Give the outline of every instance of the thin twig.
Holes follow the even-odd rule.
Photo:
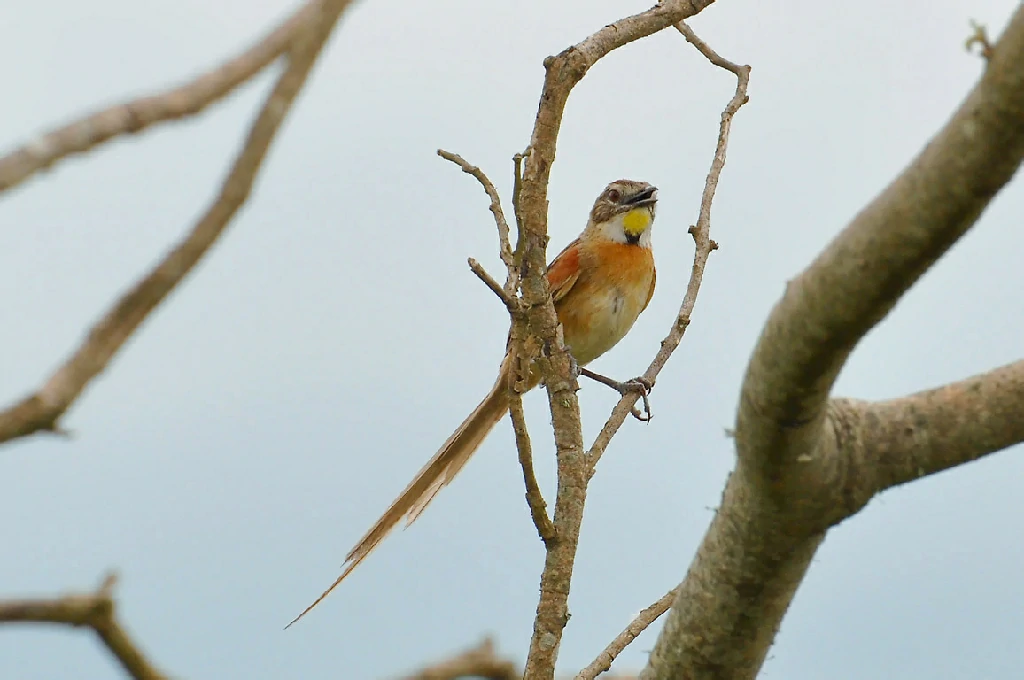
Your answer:
[[[979,47],[979,54],[987,61],[991,60],[994,52],[994,47],[988,35],[986,27],[973,20],[969,22],[972,30],[970,35],[965,42],[965,48],[968,52],[972,52],[975,47]]]
[[[65,157],[86,151],[117,136],[136,133],[156,123],[188,117],[199,113],[249,80],[285,52],[297,34],[319,12],[319,1],[310,0],[279,25],[239,55],[186,83],[158,94],[139,98],[104,109],[42,135],[0,158],[0,193],[8,190]]]
[[[520,464],[523,472],[525,487],[525,494],[533,521],[540,537],[545,544],[556,537],[556,533],[553,524],[547,513],[547,506],[540,489],[535,474],[532,457],[532,445],[526,423],[521,396],[514,388],[510,386],[510,398],[509,411],[513,425]]]
[[[78,397],[90,381],[106,367],[116,353],[147,317],[183,279],[200,260],[224,231],[235,214],[248,198],[261,165],[272,142],[338,17],[352,0],[324,0],[316,5],[316,12],[306,15],[307,30],[296,38],[288,56],[288,64],[265,101],[217,197],[186,238],[124,296],[111,309],[91,330],[86,340],[38,391],[0,413],[0,443],[37,432],[54,430],[58,420]]]
[[[468,265],[471,270],[487,287],[499,297],[510,312],[514,311],[518,306],[518,302],[515,297],[510,297],[498,282],[488,274],[484,267],[474,258],[468,258]]]
[[[509,267],[505,289],[514,293],[518,290],[521,274],[520,267],[522,256],[522,249],[525,243],[523,236],[523,222],[520,202],[522,185],[522,166],[524,159],[531,153],[528,146],[522,153],[515,154],[513,158],[514,166],[514,178],[512,198],[513,211],[517,227],[517,242],[513,257],[514,267]]]
[[[730,130],[733,117],[740,107],[748,101],[747,90],[749,82],[750,66],[736,64],[721,57],[695,35],[685,23],[681,21],[676,24],[676,29],[713,64],[736,74],[737,83],[734,95],[722,112],[717,145],[702,195],[697,223],[688,230],[695,240],[695,250],[690,279],[678,313],[668,334],[662,342],[660,349],[642,377],[651,385],[680,343],[689,323],[702,281],[704,269],[711,252],[718,248],[718,244],[710,238],[710,220],[712,204],[721,173],[724,167]],[[609,418],[594,442],[588,454],[589,477],[593,476],[596,466],[611,440],[630,413],[637,399],[637,395],[625,395],[613,409]]]
[[[489,209],[492,213],[496,224],[499,238],[499,251],[500,257],[507,267],[514,267],[513,256],[509,238],[509,228],[502,209],[499,195],[493,184],[480,168],[469,163],[459,155],[439,148],[436,153],[441,157],[459,166],[463,171],[477,179],[490,199]]]
[[[112,598],[112,590],[116,580],[113,575],[108,575],[94,593],[84,595],[76,594],[47,599],[11,601],[0,602],[0,623],[40,623],[61,624],[74,627],[86,626],[94,631],[129,676],[137,680],[164,680],[168,677],[156,670],[118,622],[115,616],[115,604]]]
[[[617,656],[637,637],[648,627],[670,608],[678,592],[678,586],[669,591],[654,603],[643,610],[636,617],[597,657],[594,661],[582,670],[575,676],[575,680],[592,680],[609,669]]]

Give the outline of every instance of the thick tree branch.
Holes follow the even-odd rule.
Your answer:
[[[311,0],[241,54],[184,84],[158,94],[135,99],[97,112],[40,136],[0,158],[0,194],[67,156],[84,152],[117,136],[136,133],[156,123],[188,117],[199,113],[246,82],[285,52],[298,34],[319,12],[319,0]]]
[[[90,332],[84,343],[47,381],[38,391],[0,413],[0,443],[41,431],[55,431],[59,419],[81,393],[89,382],[106,367],[115,354],[145,319],[187,275],[217,240],[249,195],[254,181],[274,137],[304,83],[315,60],[341,12],[350,4],[351,0],[324,0],[313,5],[316,11],[304,15],[307,29],[295,39],[288,57],[288,64],[263,105],[217,197],[184,241],[172,250],[156,267],[121,298]]]
[[[781,621],[824,535],[794,531],[792,519],[779,508],[753,493],[754,485],[738,470],[729,477],[721,505],[687,573],[644,670],[639,676],[641,680],[672,680],[683,677],[689,680],[754,679],[759,671]]]
[[[1024,15],[1019,9],[995,49],[981,80],[951,120],[897,179],[861,212],[788,288],[768,319],[751,360],[743,386],[735,436],[741,464],[755,466],[765,477],[776,477],[781,466],[819,447],[828,394],[844,362],[858,341],[881,320],[916,280],[972,226],[988,203],[1016,172],[1024,153]]]
[[[766,324],[750,362],[742,390],[736,429],[737,467],[727,483],[723,501],[688,572],[641,678],[645,680],[680,678],[755,678],[784,615],[828,526],[858,510],[867,499],[843,495],[846,478],[857,471],[845,448],[851,431],[842,418],[842,401],[828,409],[827,397],[835,378],[855,343],[892,308],[898,299],[974,222],[997,191],[1009,181],[1024,155],[1024,12],[1020,7],[994,50],[985,74],[953,118],[906,170],[841,233],[800,277],[791,282]],[[1001,443],[992,436],[986,446]]]
[[[61,624],[76,627],[86,626],[93,630],[129,676],[137,680],[163,680],[168,677],[156,670],[118,622],[115,616],[115,605],[111,593],[116,580],[112,575],[107,577],[96,592],[88,595],[68,595],[49,599],[0,601],[0,623],[38,623]]]
[[[1024,441],[1024,361],[1019,361],[986,373],[938,388],[897,399],[873,403],[842,399],[833,401],[831,421],[841,424],[851,435],[843,438],[841,446],[845,454],[852,459],[853,474],[848,475],[845,494],[866,500],[879,491],[966,463]]]

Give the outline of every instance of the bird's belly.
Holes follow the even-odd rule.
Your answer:
[[[565,300],[568,304],[559,306],[559,319],[562,323],[565,343],[579,364],[586,365],[608,351],[624,337],[639,316],[646,298],[646,288],[643,295],[627,293],[615,286],[593,287],[589,291],[573,290],[570,295],[574,300]]]

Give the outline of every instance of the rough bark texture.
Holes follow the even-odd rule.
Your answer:
[[[844,424],[842,431],[857,435],[839,443],[851,462],[851,474],[847,475],[846,497],[868,497],[885,489],[951,468],[1024,441],[1024,360],[1003,367],[951,384],[898,399],[874,403],[849,400],[835,400],[832,405],[836,413],[833,422]]]
[[[1019,9],[992,53],[986,72],[950,122],[891,185],[858,215],[802,275],[792,281],[766,323],[745,375],[736,426],[737,469],[729,479],[721,506],[691,566],[642,677],[646,680],[677,678],[755,678],[800,582],[827,528],[860,510],[877,490],[969,460],[1024,439],[1021,368],[1017,364],[946,388],[883,404],[828,400],[832,384],[857,342],[888,313],[905,291],[961,237],[1015,172],[1024,155],[1024,10]]]

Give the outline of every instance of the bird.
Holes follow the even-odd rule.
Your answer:
[[[612,348],[626,335],[652,298],[657,280],[652,250],[651,234],[657,200],[657,189],[649,183],[622,179],[609,183],[595,201],[582,234],[560,252],[549,265],[546,275],[558,320],[562,327],[564,343],[578,367],[585,366]],[[509,386],[515,378],[510,344],[493,387],[480,403],[417,474],[413,480],[347,555],[342,573],[329,588],[290,623],[289,628],[326,598],[373,550],[404,517],[408,527],[416,520],[443,487],[450,483],[509,409]],[[531,367],[525,378],[525,392],[540,383],[539,370]]]

